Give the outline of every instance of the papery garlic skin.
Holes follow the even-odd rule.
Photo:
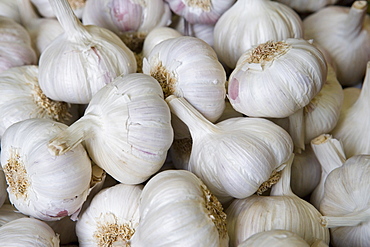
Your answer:
[[[65,30],[65,32],[52,41],[48,47],[42,53],[39,60],[39,79],[40,87],[48,97],[54,100],[77,104],[88,104],[92,96],[100,89],[121,74],[127,74],[136,72],[137,66],[134,54],[129,49],[117,35],[107,29],[96,26],[83,26],[81,22],[73,14],[66,0],[52,0],[53,5],[57,11],[59,21]]]
[[[115,179],[125,184],[139,184],[146,180],[160,169],[166,158],[167,152],[173,141],[173,129],[171,123],[171,116],[169,108],[163,98],[163,92],[156,79],[141,73],[133,73],[128,75],[120,76],[97,92],[92,98],[83,116],[63,132],[50,139],[49,148],[52,153],[60,156],[72,149],[83,140],[89,155],[93,161]]]
[[[31,39],[29,34],[25,28],[20,24],[15,21],[9,17],[4,16],[0,16],[0,73],[10,68],[18,66],[27,65],[35,65],[37,62],[37,58],[36,54],[31,45]]]
[[[305,39],[312,39],[321,46],[331,55],[337,75],[338,81],[344,86],[352,86],[360,82],[365,74],[366,68],[366,64],[370,59],[370,18],[366,13],[367,5],[367,1],[354,1],[351,7],[337,6],[329,6],[305,18],[303,22]]]
[[[16,208],[24,214],[40,219],[49,221],[61,219],[66,216],[70,216],[78,212],[86,198],[88,193],[91,176],[91,162],[83,146],[80,145],[70,152],[62,156],[57,157],[49,153],[47,146],[48,140],[57,133],[67,128],[69,126],[47,119],[33,118],[18,122],[7,128],[1,141],[1,164],[5,174],[8,186],[9,200]]]
[[[254,46],[269,41],[278,41],[290,38],[303,38],[303,27],[301,17],[289,7],[278,2],[267,0],[239,0],[221,16],[215,26],[214,33],[214,48],[219,57],[220,61],[224,63],[233,70],[238,60],[243,53]]]
[[[0,16],[4,16],[8,17],[12,19],[18,23],[21,23],[21,18],[16,1],[12,0],[1,0],[0,3]]]
[[[41,16],[48,18],[54,18],[56,17],[54,12],[49,2],[49,0],[30,0],[34,5],[37,9]],[[89,0],[68,0],[68,1],[77,17],[82,19],[82,17],[86,3]]]
[[[142,185],[132,185],[118,184],[111,187],[103,189],[94,197],[89,206],[79,219],[76,226],[76,230],[78,238],[79,246],[129,246],[130,240],[136,229],[139,223],[140,215],[139,210],[141,191],[142,193]]]
[[[327,75],[327,67],[325,59],[322,53],[313,45],[308,41],[301,39],[292,39],[276,42],[266,42],[248,50],[241,56],[235,68],[232,72],[229,78],[228,89],[228,98],[234,109],[248,116],[259,117],[273,117],[278,118],[287,117],[291,115],[308,104],[319,92],[325,83]]]
[[[225,222],[226,216],[220,203],[199,178],[189,171],[181,170],[167,170],[159,173],[152,177],[145,185],[140,198],[140,221],[135,233],[131,240],[131,247],[158,246],[213,246],[224,247],[228,246],[228,236]]]
[[[142,51],[143,57],[148,57],[150,53],[151,50],[158,44],[162,41],[166,40],[170,38],[174,38],[182,36],[182,34],[178,31],[172,28],[168,27],[157,27],[150,31],[147,35],[144,41]]]
[[[53,231],[51,227],[44,222],[40,220],[32,218],[20,218],[7,223],[0,228],[0,241],[1,245],[9,247],[14,246],[28,246],[51,247],[59,247],[59,238],[57,234]]]
[[[9,204],[5,203],[7,204],[3,204],[0,208],[0,227],[11,221],[21,218],[22,218],[29,217],[19,212],[13,205]]]
[[[183,17],[186,21],[192,24],[204,24],[213,25],[217,22],[221,15],[231,7],[235,2],[235,0],[223,0],[225,1],[209,0],[198,1],[190,0],[165,0],[169,5],[172,11],[176,14]]]
[[[120,37],[130,49],[136,52],[141,50],[143,41],[148,33],[155,28],[158,27],[168,26],[171,22],[171,12],[168,4],[161,0],[88,0],[86,4],[84,13],[82,17],[82,21],[84,25],[95,25],[106,28],[112,31]]]
[[[276,0],[279,2],[285,4],[300,13],[306,13],[315,12],[327,6],[336,4],[340,0]]]
[[[43,118],[50,119],[61,122],[67,122],[70,116],[69,109],[70,109],[70,105],[64,102],[58,102],[47,98],[40,88],[38,80],[39,68],[35,65],[26,65],[8,69],[0,74],[0,111],[2,114],[0,121],[0,139],[8,127],[13,124],[20,121],[31,118]]]

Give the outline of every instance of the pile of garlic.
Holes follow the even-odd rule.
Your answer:
[[[370,127],[367,104],[370,79],[369,1],[325,0],[315,1],[263,0],[0,0],[0,93],[0,246],[129,246],[133,247],[160,246],[204,246],[211,247],[278,246],[367,247],[370,240],[370,207],[368,178],[370,150],[367,131]]]

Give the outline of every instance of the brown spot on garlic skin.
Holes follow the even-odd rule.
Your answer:
[[[187,6],[197,8],[199,8],[206,12],[210,12],[212,7],[212,5],[211,0],[187,0],[185,1],[187,5]]]
[[[267,42],[259,45],[253,49],[252,50],[250,56],[247,60],[247,62],[252,63],[258,63],[262,64],[262,63],[270,61],[279,56],[282,55],[287,52],[287,51],[291,46],[288,44],[282,41],[277,42],[269,41]]]
[[[226,238],[227,236],[226,218],[226,214],[223,210],[222,204],[218,201],[218,200],[208,189],[203,183],[200,187],[201,187],[205,201],[205,206],[208,212],[208,215],[211,219],[215,225],[218,231],[220,238]]]
[[[69,104],[65,102],[56,101],[52,100],[45,95],[39,86],[35,84],[33,90],[33,99],[35,103],[39,106],[40,110],[40,112],[44,112],[54,120],[62,122],[63,121],[67,121],[71,116],[69,112],[70,104]]]
[[[30,186],[30,182],[28,179],[27,172],[25,168],[22,160],[16,148],[11,148],[10,152],[10,157],[7,162],[3,168],[3,170],[5,174],[6,180],[12,193],[16,196],[17,199],[23,197],[25,200],[27,197],[27,193]]]
[[[135,230],[128,225],[130,224],[121,224],[113,223],[101,222],[97,224],[97,229],[94,234],[94,238],[95,238],[97,242],[97,246],[102,247],[108,247],[112,246],[114,242],[119,242],[120,244],[119,246],[125,247],[129,247],[130,246],[130,242],[129,241],[135,232]]]
[[[152,68],[152,69],[150,73],[151,76],[157,80],[160,84],[162,88],[164,94],[164,98],[166,98],[169,96],[174,94],[175,90],[176,81],[175,78],[173,78],[169,71],[163,66],[161,62]]]
[[[271,175],[269,179],[261,184],[259,188],[256,193],[258,194],[256,195],[261,195],[261,194],[269,189],[280,180],[281,175],[281,171],[278,171],[274,170]]]
[[[82,8],[85,6],[86,2],[86,0],[68,0],[68,1],[70,5],[73,10],[77,9]]]

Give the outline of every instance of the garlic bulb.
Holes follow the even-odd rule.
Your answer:
[[[8,17],[12,19],[18,23],[21,23],[21,17],[20,15],[18,6],[16,1],[12,0],[0,0],[0,16],[4,16]]]
[[[257,233],[253,235],[238,245],[237,247],[261,247],[265,246],[284,247],[310,247],[310,245],[301,237],[297,234],[291,231],[285,230],[281,230],[278,229],[274,230],[270,230]]]
[[[240,198],[244,198],[254,194],[257,190],[262,191],[279,179],[280,171],[285,167],[284,163],[288,159],[292,152],[292,141],[287,132],[277,125],[265,119],[259,118],[248,118],[244,117],[232,118],[213,124],[202,115],[188,102],[184,99],[171,95],[166,100],[170,107],[171,111],[185,123],[190,129],[192,140],[192,149],[189,162],[189,170],[201,178],[214,195],[220,199],[223,203],[231,197]],[[219,150],[229,150],[224,152]],[[211,153],[215,154],[210,156]]]
[[[290,179],[292,156],[286,164],[286,166],[282,172],[280,180],[273,186],[269,196],[263,196],[253,195],[244,199],[235,199],[226,210],[227,218],[227,227],[230,239],[230,247],[237,246],[244,241],[255,234],[260,232],[278,229],[291,231],[297,234],[305,240],[310,245],[314,243],[317,239],[323,240],[328,245],[330,239],[329,230],[321,225],[321,213],[309,203],[293,194],[290,188]]]
[[[158,44],[162,41],[172,38],[174,38],[182,36],[182,34],[178,31],[172,28],[168,27],[157,27],[150,31],[147,35],[144,41],[142,51],[143,57],[148,57],[150,53],[151,50]]]
[[[56,17],[56,16],[53,9],[50,4],[49,0],[30,0],[37,9],[41,16],[48,18],[52,18]],[[83,14],[86,3],[89,0],[68,0],[68,2],[73,10],[73,11],[78,18],[81,19]]]
[[[110,83],[113,79],[122,74],[127,74],[135,72],[137,68],[135,56],[119,38],[119,37],[107,29],[95,26],[83,26],[74,14],[67,0],[51,0],[50,2],[56,14],[59,21],[65,32],[52,41],[46,49],[42,53],[39,60],[39,80],[40,86],[44,93],[51,99],[76,104],[87,104],[95,93],[106,84]]]
[[[327,6],[336,4],[340,0],[275,0],[281,3],[285,4],[300,13],[307,13],[319,11],[321,9]]]
[[[11,221],[21,218],[22,218],[29,217],[25,215],[16,210],[16,209],[13,205],[9,204],[3,204],[0,208],[0,227]]]
[[[1,141],[1,164],[5,174],[8,186],[8,192],[10,201],[21,213],[40,219],[50,221],[59,219],[76,214],[80,209],[87,196],[91,177],[91,162],[85,150],[82,145],[76,146],[74,150],[62,156],[54,156],[48,152],[47,142],[50,138],[69,126],[47,119],[35,118],[20,121],[7,128]]]
[[[50,226],[49,226],[44,222],[40,220],[32,218],[20,218],[7,223],[0,228],[0,242],[2,246],[6,246],[10,247],[13,246],[28,246],[51,247],[59,247],[59,237],[55,233]]]
[[[215,246],[224,247],[228,246],[228,234],[226,228],[226,217],[221,204],[216,197],[212,194],[201,180],[191,172],[183,170],[166,170],[157,174],[146,183],[141,194],[139,210],[140,214],[140,222],[131,240],[131,247],[162,246]]]
[[[53,18],[40,18],[34,9],[30,1],[31,0],[17,0],[17,1],[21,15],[21,23],[26,29],[29,32],[32,43],[32,46],[38,58],[42,53],[51,42],[53,40],[63,32],[64,32],[63,28],[57,20]]]
[[[326,179],[323,199],[321,200],[320,209],[323,215],[322,220],[324,225],[330,229],[331,233],[331,239],[333,246],[340,247],[348,246],[355,247],[367,247],[370,240],[370,202],[369,194],[370,184],[368,181],[370,174],[370,155],[355,155],[345,161],[343,165],[330,172]]]
[[[10,68],[25,65],[35,65],[37,62],[37,58],[36,54],[31,45],[31,39],[29,34],[23,26],[12,19],[8,17],[4,16],[0,16],[0,73]]]
[[[49,145],[49,150],[56,155],[61,155],[67,152],[83,141],[92,160],[114,178],[122,183],[131,184],[138,184],[143,182],[160,169],[166,158],[167,152],[173,140],[173,130],[171,124],[171,117],[169,108],[163,98],[163,93],[161,87],[155,79],[145,74],[135,73],[118,77],[111,83],[106,85],[93,96],[83,116],[64,131],[51,138]]]
[[[0,119],[0,140],[5,130],[11,125],[19,121],[31,118],[46,118],[61,122],[66,122],[71,116],[69,112],[70,108],[70,105],[64,102],[54,101],[46,97],[40,88],[38,80],[38,66],[34,65],[26,65],[24,66],[14,67],[5,71],[0,74],[0,111],[3,115]]]
[[[89,206],[79,219],[76,226],[76,231],[78,238],[79,246],[130,246],[130,240],[136,229],[139,223],[140,216],[139,211],[140,197],[142,190],[142,185],[133,185],[117,184],[117,185],[101,190],[93,199]]]
[[[240,56],[249,49],[257,45],[270,41],[279,41],[291,38],[303,38],[303,27],[301,18],[289,7],[276,1],[266,0],[239,0],[223,14],[215,25],[214,34],[214,48],[219,57],[221,62],[225,63],[229,68],[234,68]]]
[[[366,1],[354,1],[351,7],[339,6],[329,6],[305,18],[303,22],[305,39],[313,39],[331,55],[336,69],[338,81],[344,86],[353,86],[363,79],[366,69],[366,64],[370,59],[370,18],[366,13],[368,5]]]
[[[213,122],[217,120],[223,113],[225,106],[226,88],[225,90],[226,77],[226,73],[222,65],[218,60],[215,52],[206,42],[194,37],[183,36],[162,41],[152,49],[148,57],[144,58],[143,63],[143,72],[155,78],[162,86],[165,98],[170,95],[174,95],[185,98],[191,104],[209,120]],[[175,131],[177,138],[188,137],[188,134],[180,135],[177,127]],[[174,123],[173,126],[178,126]]]
[[[86,2],[85,10],[82,19],[83,24],[88,25],[94,25],[106,28],[112,31],[119,36],[132,51],[140,52],[142,48],[143,42],[147,34],[156,27],[168,26],[171,22],[171,12],[168,4],[161,0],[90,0]]]
[[[346,157],[349,158],[354,155],[359,154],[370,154],[370,144],[369,142],[370,134],[367,130],[368,126],[370,126],[370,119],[368,118],[369,112],[368,102],[370,98],[370,77],[370,60],[367,64],[367,71],[361,89],[355,88],[348,88],[344,89],[344,100],[343,104],[337,125],[331,132],[334,137],[342,142]]]

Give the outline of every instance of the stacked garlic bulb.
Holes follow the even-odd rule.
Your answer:
[[[216,23],[214,31],[214,47],[221,61],[233,70],[240,56],[247,50],[259,44],[269,41],[278,41],[290,38],[303,38],[303,28],[302,21],[298,15],[289,7],[284,4],[275,1],[267,0],[239,0],[224,13]]]
[[[202,179],[211,191],[214,194],[224,203],[232,197],[239,198],[244,198],[253,194],[258,191],[262,193],[265,190],[279,179],[279,173],[288,159],[292,152],[293,146],[291,138],[287,132],[279,126],[268,120],[260,118],[250,118],[242,117],[230,118],[216,124],[212,123],[208,120],[188,102],[184,99],[171,95],[166,99],[173,113],[178,117],[187,125],[190,130],[192,141],[192,147],[189,162],[188,169]],[[226,152],[213,152],[216,150],[223,150]]]
[[[165,0],[169,5],[172,11],[176,14],[184,18],[188,22],[192,24],[203,24],[214,25],[218,20],[222,14],[226,11],[234,4],[235,0],[223,0],[225,1],[209,0],[198,1],[188,0]]]
[[[46,49],[42,53],[39,60],[39,80],[40,86],[43,91],[49,98],[60,101],[77,104],[87,104],[91,99],[92,95],[119,75],[136,72],[137,67],[134,54],[127,47],[119,37],[107,29],[96,26],[83,26],[74,14],[67,0],[51,0],[50,2],[56,14],[59,21],[65,32],[52,41]]]
[[[366,13],[368,6],[367,1],[354,1],[351,7],[339,6],[328,6],[315,13],[305,18],[303,22],[305,39],[312,39],[328,52],[332,58],[339,82],[344,86],[351,86],[355,85],[361,81],[366,71],[366,64],[370,59],[370,18]]]
[[[88,25],[94,25],[106,28],[112,31],[118,35],[132,51],[139,52],[141,51],[143,42],[148,32],[157,27],[168,26],[171,22],[171,12],[168,4],[161,0],[90,0],[86,2],[84,13],[82,19],[83,24]]]
[[[368,104],[370,97],[370,60],[367,64],[366,75],[362,84],[362,89],[349,87],[344,90],[344,100],[337,126],[330,132],[334,137],[342,142],[346,157],[349,158],[354,155],[359,154],[370,154],[369,131],[366,130],[370,125],[370,120],[367,116],[370,114]]]
[[[306,13],[315,12],[329,5],[333,5],[337,3],[339,0],[275,0],[281,3],[285,4],[300,13]]]
[[[370,239],[370,201],[369,194],[370,184],[368,181],[370,174],[370,155],[355,155],[345,161],[343,165],[330,172],[326,179],[325,184],[324,194],[320,204],[320,210],[323,215],[322,220],[324,225],[330,229],[331,233],[331,240],[334,247],[343,247],[347,246],[356,247],[363,247],[368,246]]]
[[[80,216],[76,226],[76,230],[78,238],[79,246],[129,246],[130,240],[133,234],[134,234],[139,223],[140,216],[139,212],[140,198],[142,190],[142,185],[132,185],[118,184],[111,187],[103,189],[94,197],[86,211]]]
[[[59,247],[59,238],[57,234],[53,230],[53,229],[44,222],[40,220],[32,218],[20,218],[7,223],[0,228],[0,241],[1,245],[9,247],[14,246],[28,246],[51,247]]]
[[[150,52],[156,45],[165,40],[182,36],[182,34],[178,31],[170,27],[157,27],[150,31],[147,35],[144,41],[142,51],[143,57],[148,57],[150,53]]]
[[[42,17],[51,18],[57,17],[56,16],[52,7],[49,1],[50,0],[30,0]],[[82,17],[86,3],[89,0],[68,0],[68,2],[71,6],[71,7],[78,18],[82,18]]]
[[[18,66],[27,65],[35,65],[37,62],[37,57],[35,52],[32,47],[30,35],[24,27],[9,17],[4,16],[0,16],[0,73],[10,68]]]
[[[203,182],[191,172],[183,170],[167,170],[159,173],[154,176],[146,183],[141,194],[139,210],[140,214],[140,222],[131,240],[131,247],[160,246],[215,246],[224,247],[228,246],[228,235],[226,227],[226,215],[221,204],[215,196],[211,193]]]
[[[165,161],[167,153],[173,139],[173,130],[171,124],[171,116],[169,108],[163,98],[163,93],[162,89],[156,80],[148,75],[137,73],[117,77],[112,83],[106,85],[93,96],[83,116],[63,131],[50,140],[49,148],[52,153],[62,156],[67,152],[83,141],[92,160],[114,178],[119,181],[128,184],[138,184],[143,182],[159,170]]]
[[[13,0],[1,0],[0,3],[0,16],[4,16],[8,17],[12,19],[18,23],[21,23],[21,18],[18,7],[17,2]]]
[[[24,66],[14,67],[5,71],[0,74],[0,110],[1,114],[0,123],[0,140],[6,128],[7,128],[14,123],[23,120],[31,118],[43,118],[52,119],[56,121],[63,122],[67,121],[70,116],[69,109],[70,111],[70,105],[64,102],[54,101],[46,97],[40,88],[38,81],[38,74],[39,68],[35,65],[26,65]]]
[[[293,158],[292,156],[289,163],[287,162],[280,179],[272,188],[270,195],[264,196],[253,195],[244,199],[235,199],[226,210],[227,218],[227,226],[230,239],[230,247],[238,246],[241,243],[255,234],[266,231],[278,229],[292,231],[301,237],[310,245],[314,243],[317,239],[322,240],[328,245],[330,240],[329,230],[321,225],[321,214],[313,205],[293,194],[290,188],[290,182],[291,162]]]
[[[21,218],[22,218],[29,217],[25,215],[16,210],[16,209],[13,205],[9,204],[3,204],[0,208],[0,227],[11,221]]]
[[[83,146],[81,145],[76,146],[74,150],[61,156],[55,156],[49,153],[47,143],[50,138],[68,127],[67,125],[47,119],[35,118],[31,118],[16,123],[7,128],[1,140],[1,165],[6,177],[8,188],[9,200],[22,213],[36,218],[49,221],[61,219],[66,216],[75,216],[81,208],[88,195],[91,176],[91,162]]]

